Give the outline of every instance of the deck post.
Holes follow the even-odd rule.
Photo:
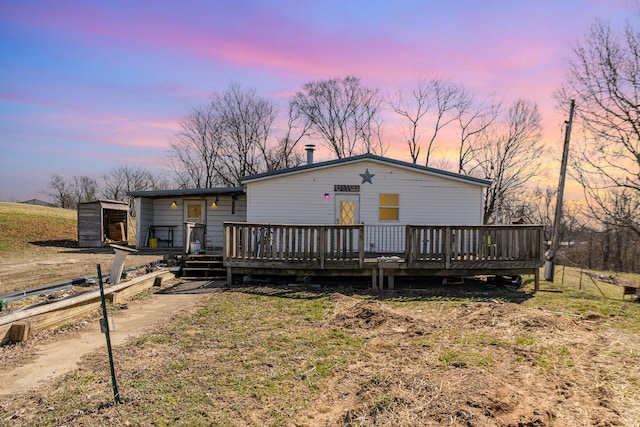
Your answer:
[[[412,265],[412,256],[413,252],[412,250],[413,240],[412,238],[413,234],[411,231],[411,226],[406,224],[405,229],[405,262],[407,262],[407,265]]]
[[[373,290],[377,290],[378,289],[377,278],[377,270],[376,268],[372,268],[371,272],[372,280],[372,288]]]
[[[364,266],[365,253],[364,242],[364,226],[362,223],[359,227],[358,239],[359,259],[359,267],[361,270]]]
[[[451,227],[445,227],[444,244],[444,252],[445,269],[451,269],[452,249],[452,240],[453,236],[451,231]]]
[[[327,248],[327,230],[325,226],[320,226],[318,232],[318,252],[320,268],[323,269],[325,268],[325,263]]]
[[[233,280],[232,267],[227,267],[226,276],[227,276],[226,281],[226,285],[230,287],[231,286],[233,285]]]
[[[539,290],[539,276],[540,276],[539,272],[539,268],[536,268],[534,271],[534,292],[538,292]]]
[[[224,230],[223,249],[224,257],[228,259],[231,251],[230,244],[231,241],[230,236],[230,227],[228,224],[224,224]]]

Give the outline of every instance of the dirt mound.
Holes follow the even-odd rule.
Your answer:
[[[436,303],[431,310],[407,306],[399,308],[377,302],[336,295],[331,298],[335,305],[334,315],[328,322],[331,327],[345,329],[364,338],[367,342],[358,361],[348,366],[330,380],[314,411],[301,425],[348,426],[437,425],[472,426],[528,426],[535,427],[596,425],[603,426],[626,425],[613,402],[621,397],[604,379],[617,368],[598,363],[597,350],[612,345],[615,338],[601,333],[595,341],[579,320],[498,300],[464,303],[452,309],[439,310]],[[586,374],[591,383],[577,384],[570,380],[576,370]],[[600,402],[594,410],[592,402]]]
[[[456,311],[457,321],[466,322],[470,328],[476,328],[488,327],[493,328],[504,328],[515,327],[527,330],[544,329],[553,329],[560,328],[564,321],[562,317],[556,314],[543,312],[542,310],[525,310],[513,304],[497,300],[492,300],[485,302],[469,303],[464,304]]]
[[[368,330],[379,329],[383,327],[389,328],[405,326],[412,323],[413,319],[408,316],[399,315],[385,308],[380,304],[374,301],[361,301],[345,309],[341,312],[336,314],[331,322],[331,326],[336,326],[343,327],[347,329],[359,329]]]

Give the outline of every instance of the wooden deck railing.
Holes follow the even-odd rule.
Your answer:
[[[411,225],[406,228],[406,248],[405,259],[409,267],[416,268],[443,268],[447,269],[462,268],[521,268],[532,267],[540,264],[542,260],[543,246],[542,226],[517,225],[501,226],[419,226]]]
[[[404,225],[367,225],[364,226],[365,239],[364,237],[365,251],[369,254],[392,255],[402,255],[405,251],[405,241],[406,233]]]
[[[397,229],[385,229],[378,226],[358,225],[293,225],[271,224],[225,223],[225,248],[224,259],[225,265],[233,267],[298,268],[323,268],[327,267],[364,268],[365,252],[374,257],[379,254],[378,248],[392,248],[394,252],[404,252],[404,260],[407,268],[436,269],[483,269],[534,268],[542,264],[542,226],[517,225],[501,226],[436,226],[414,225],[402,226],[404,234],[399,233]],[[399,251],[398,244],[403,241],[403,248]]]
[[[342,263],[352,265],[356,263],[358,267],[362,268],[364,261],[363,241],[364,235],[363,225],[287,225],[236,223],[225,223],[225,248],[224,259],[225,265],[234,266],[251,266],[259,263],[268,266],[282,265],[282,263],[309,268],[324,268],[327,263]]]

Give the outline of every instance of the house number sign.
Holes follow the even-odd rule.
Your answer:
[[[334,185],[334,192],[360,192],[360,185]]]

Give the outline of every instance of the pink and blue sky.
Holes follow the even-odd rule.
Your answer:
[[[495,92],[506,100],[526,98],[538,103],[543,116],[545,142],[552,150],[561,146],[561,126],[566,117],[555,109],[551,93],[560,86],[571,45],[582,39],[596,17],[619,27],[637,11],[635,0],[387,0],[302,0],[164,1],[156,0],[64,1],[0,0],[0,201],[20,201],[35,198],[43,199],[52,174],[97,177],[120,165],[129,164],[161,171],[170,141],[191,107],[204,104],[214,91],[224,91],[231,81],[255,88],[259,94],[285,106],[289,98],[308,81],[353,75],[362,79],[364,85],[379,88],[384,94],[411,87],[420,78],[440,76],[461,84],[482,98]],[[384,132],[391,146],[389,156],[409,161],[409,154],[394,125],[388,122]],[[553,171],[548,179],[558,182]]]

